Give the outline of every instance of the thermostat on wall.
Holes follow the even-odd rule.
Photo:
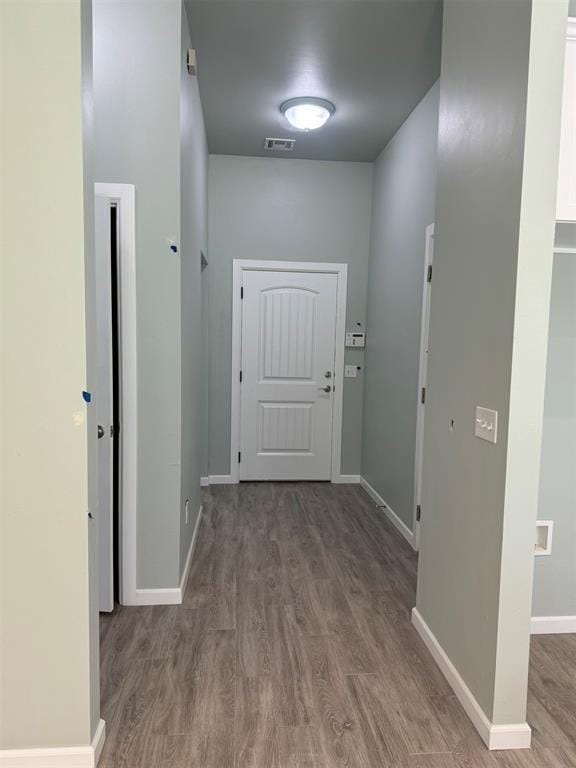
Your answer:
[[[345,339],[345,343],[346,347],[356,347],[365,348],[365,332],[358,332],[346,332]]]

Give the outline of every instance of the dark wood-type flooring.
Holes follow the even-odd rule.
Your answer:
[[[410,611],[415,602],[416,555],[359,487],[316,483],[255,483],[213,487],[205,494],[203,519],[182,606],[120,608],[101,619],[101,661],[102,715],[107,725],[107,740],[101,760],[102,768],[282,768],[542,768],[576,767],[576,641],[574,636],[533,637],[529,713],[533,732],[533,750],[488,753],[411,624]]]

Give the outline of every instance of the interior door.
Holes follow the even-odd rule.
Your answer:
[[[429,336],[432,271],[434,248],[434,223],[426,228],[425,263],[422,308],[418,399],[417,406],[417,423],[415,469],[415,489],[416,523],[415,528],[417,549],[419,542],[419,527],[421,508],[424,441],[424,429],[427,377],[429,353]]]
[[[242,329],[241,434],[240,480],[329,480],[331,475],[332,432],[337,294],[337,274],[273,271],[243,271]]]
[[[97,195],[95,199],[95,251],[96,315],[97,343],[97,386],[95,404],[98,421],[98,498],[97,517],[99,544],[99,603],[100,611],[111,612],[114,607],[113,550],[113,468],[112,437],[113,379],[112,356],[112,312],[110,198]]]

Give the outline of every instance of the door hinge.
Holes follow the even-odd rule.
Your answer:
[[[243,299],[244,297],[244,291],[243,286],[241,286],[240,293],[240,298]]]
[[[239,375],[239,379],[240,383],[242,382],[243,378],[242,370],[240,370]]]
[[[241,463],[241,452],[238,452],[238,463]]]
[[[421,511],[422,513],[421,505],[417,505],[416,510],[416,521],[419,522],[420,522],[421,518]]]
[[[421,392],[421,403],[424,404],[425,404],[426,398],[426,388],[424,387],[422,387]]]
[[[428,265],[427,274],[427,282],[430,283],[431,283],[432,279],[432,264],[430,264]]]

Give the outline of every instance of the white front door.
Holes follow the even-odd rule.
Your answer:
[[[338,278],[336,274],[274,271],[253,271],[243,270],[242,329],[241,437],[240,480],[329,480],[331,476],[333,388],[343,384],[334,380],[337,297]]]
[[[97,519],[99,543],[99,610],[109,612],[114,609],[113,578],[113,445],[111,429],[113,418],[112,320],[111,251],[111,224],[110,199],[96,194],[95,201],[95,279],[96,301],[97,355],[97,387],[95,405],[98,423],[98,506],[96,515]]]

